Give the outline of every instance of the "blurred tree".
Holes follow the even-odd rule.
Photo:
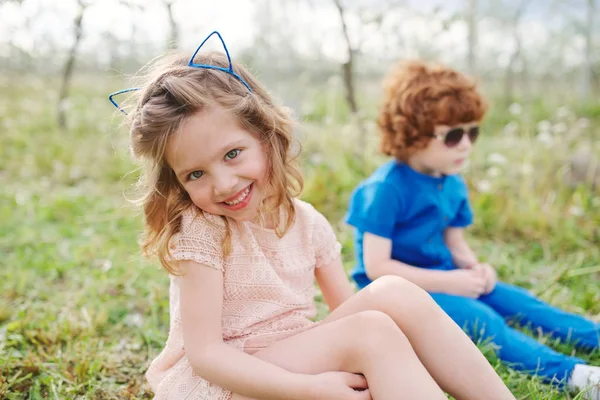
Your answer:
[[[346,94],[346,99],[351,112],[354,116],[358,114],[358,107],[355,94],[354,63],[354,59],[356,51],[351,42],[348,31],[345,12],[340,0],[333,0],[338,11],[343,35],[347,51],[347,61],[342,64],[342,73]]]
[[[596,8],[596,0],[587,0],[586,22],[583,28],[583,32],[585,40],[584,57],[582,68],[580,92],[580,97],[581,101],[585,101],[589,100],[591,91],[592,83],[593,65],[592,54],[594,33],[594,29]]]
[[[170,30],[169,39],[167,45],[167,49],[177,49],[179,46],[179,28],[173,12],[173,7],[177,0],[163,0],[163,4],[166,6],[169,23]]]
[[[514,43],[514,47],[510,56],[506,69],[504,81],[504,93],[505,101],[509,104],[514,101],[514,88],[515,66],[519,60],[523,65],[523,71],[526,71],[526,62],[522,54],[522,40],[520,30],[520,24],[528,4],[530,4],[531,0],[520,0],[518,5],[512,16],[510,23]]]
[[[83,35],[82,23],[84,14],[89,5],[89,4],[82,0],[78,0],[78,10],[74,20],[74,40],[70,50],[69,55],[64,66],[61,86],[59,93],[57,118],[58,124],[61,129],[67,129],[66,112],[68,102],[69,88],[74,68],[78,48]]]
[[[477,8],[478,4],[478,0],[467,0],[466,21],[467,19],[468,33],[467,40],[468,44],[467,49],[467,64],[468,72],[472,75],[476,75],[476,51],[478,35],[477,30],[477,26],[478,12]]]

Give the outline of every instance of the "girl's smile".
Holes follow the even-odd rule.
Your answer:
[[[228,217],[238,221],[253,221],[258,215],[258,209],[268,190],[267,185],[268,162],[265,148],[256,136],[240,126],[233,114],[219,107],[210,106],[185,119],[176,133],[168,139],[166,158],[181,184],[197,207],[211,214]]]
[[[223,206],[233,211],[237,211],[242,209],[246,207],[250,203],[252,196],[252,189],[253,185],[252,184],[240,191],[233,196],[223,202]]]

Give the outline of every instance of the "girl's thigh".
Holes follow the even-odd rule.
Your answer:
[[[358,352],[361,347],[368,348],[379,341],[386,332],[398,330],[395,324],[386,314],[375,311],[365,311],[346,316],[330,323],[320,324],[306,331],[274,343],[266,348],[255,352],[254,356],[292,371],[300,373],[313,374],[331,371],[359,372],[360,366],[356,364],[349,354]]]
[[[392,331],[398,332],[395,324],[386,314],[375,311],[366,311],[347,316],[325,324],[320,324],[308,330],[277,342],[253,354],[256,357],[292,372],[307,374],[316,374],[334,371],[340,371],[357,373],[361,370],[360,361],[361,357],[357,357],[358,352],[367,351],[369,344],[380,343],[384,340],[383,335]],[[246,400],[246,397],[234,394],[231,400]],[[361,344],[365,344],[364,349]]]

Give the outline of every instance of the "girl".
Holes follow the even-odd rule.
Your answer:
[[[421,289],[401,278],[383,279],[354,296],[340,260],[340,247],[328,222],[312,206],[295,198],[303,183],[292,153],[292,122],[286,111],[275,103],[260,84],[240,65],[232,64],[227,53],[195,53],[190,60],[177,56],[164,59],[144,85],[130,118],[132,154],[144,161],[143,182],[147,191],[143,201],[147,232],[142,248],[157,255],[170,276],[170,330],[166,346],[147,371],[148,380],[158,399],[379,399],[446,399],[442,389],[459,399],[510,399],[514,398],[472,342]],[[316,315],[313,298],[315,276],[332,314],[317,324],[310,320]]]
[[[567,382],[569,388],[580,391],[592,385],[589,398],[599,400],[600,368],[585,365],[582,359],[559,353],[507,325],[505,319],[517,319],[556,337],[573,340],[583,347],[596,350],[599,345],[599,325],[582,317],[564,312],[540,301],[524,289],[497,281],[494,269],[478,259],[467,243],[463,231],[473,220],[466,186],[458,173],[469,156],[479,132],[478,126],[486,111],[485,102],[472,81],[456,71],[442,66],[429,66],[421,62],[401,63],[390,74],[387,81],[385,98],[380,110],[378,125],[382,133],[381,147],[383,152],[396,158],[378,169],[354,190],[346,219],[355,228],[357,263],[352,276],[361,289],[380,276],[389,275],[403,277],[431,293],[433,298],[459,326],[483,340],[491,340],[498,348],[498,357],[516,369],[538,375],[546,381],[561,385]]]

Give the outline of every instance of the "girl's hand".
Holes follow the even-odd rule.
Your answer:
[[[486,283],[485,288],[483,294],[488,294],[493,291],[497,282],[497,275],[495,269],[490,265],[486,263],[480,263],[473,267],[474,270],[479,272],[484,278]]]
[[[471,269],[459,269],[448,271],[449,282],[446,292],[448,294],[472,298],[477,298],[484,294],[486,287],[486,280],[483,274],[476,267]]]
[[[362,375],[344,372],[327,372],[313,376],[311,384],[312,388],[311,400],[372,400],[368,387],[366,379]]]

